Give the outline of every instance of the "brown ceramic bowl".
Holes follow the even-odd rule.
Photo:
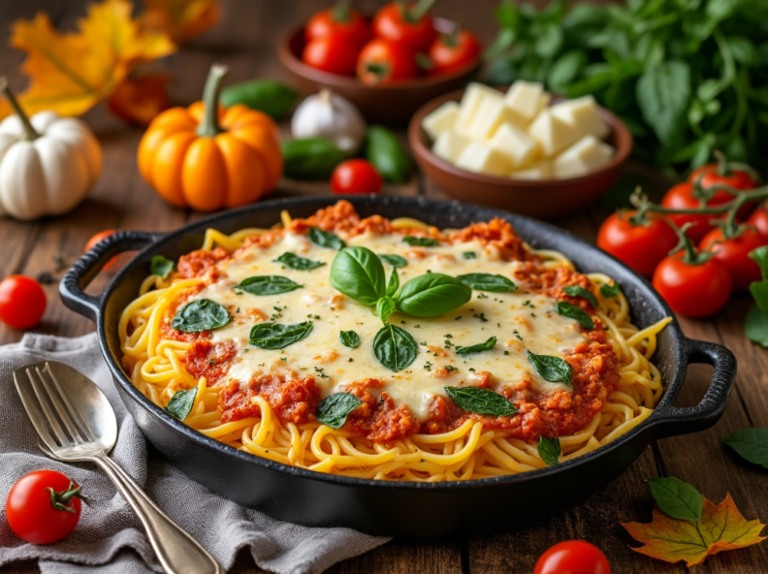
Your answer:
[[[462,88],[475,77],[481,67],[481,56],[465,67],[450,74],[399,81],[391,84],[380,86],[365,85],[356,78],[333,74],[316,69],[304,64],[300,58],[305,44],[303,27],[286,35],[278,44],[278,56],[283,65],[288,69],[300,90],[306,94],[316,93],[321,87],[327,87],[356,105],[369,122],[392,124],[406,124],[417,109],[434,98],[448,92]]]
[[[419,166],[447,195],[458,200],[487,205],[536,218],[550,220],[559,218],[585,207],[600,198],[616,180],[620,174],[633,146],[632,136],[621,120],[600,106],[599,113],[610,128],[609,134],[604,140],[616,149],[616,153],[611,161],[600,169],[580,177],[537,181],[484,175],[461,169],[433,154],[431,150],[432,141],[421,125],[424,117],[446,102],[461,100],[463,89],[439,97],[422,106],[413,117],[408,128],[409,142]],[[563,99],[554,98],[553,103]]]

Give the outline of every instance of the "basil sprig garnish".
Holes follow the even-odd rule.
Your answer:
[[[392,297],[386,296],[377,301],[376,306],[376,314],[380,319],[385,324],[388,318],[396,309],[396,305],[395,301]]]
[[[196,387],[192,389],[177,391],[171,398],[165,410],[174,417],[181,421],[185,420],[190,413],[194,405],[198,390],[198,388]]]
[[[343,240],[333,233],[314,227],[309,227],[307,235],[311,242],[321,247],[337,250],[337,251],[342,249],[347,245]]]
[[[549,466],[553,466],[559,463],[559,459],[561,455],[561,446],[559,438],[551,438],[540,436],[537,447],[537,451],[542,460]]]
[[[264,296],[280,294],[292,291],[303,287],[285,276],[267,275],[269,276],[254,276],[247,278],[237,285],[232,288],[238,294],[245,292],[259,296]]]
[[[504,396],[487,389],[475,387],[455,387],[445,386],[445,390],[452,400],[460,407],[466,411],[484,415],[495,416],[513,416],[518,412],[515,406]]]
[[[607,298],[613,298],[617,296],[622,292],[617,282],[612,285],[604,284],[600,286],[600,290],[602,295]]]
[[[407,266],[407,260],[403,257],[399,255],[393,254],[379,254],[379,258],[383,260],[387,263],[394,268],[401,268]]]
[[[166,279],[170,273],[174,270],[175,265],[174,262],[161,255],[157,255],[152,257],[150,264],[150,268],[151,274],[160,276],[162,279]]]
[[[516,291],[518,287],[509,279],[501,275],[484,273],[471,273],[457,276],[457,279],[475,290],[491,292],[511,292]]]
[[[231,317],[224,307],[208,299],[200,299],[191,302],[183,306],[174,317],[171,323],[171,327],[177,330],[190,333],[211,330],[225,326],[230,321]]]
[[[379,258],[370,250],[364,247],[349,247],[341,250],[335,257],[331,265],[330,278],[331,285],[340,292],[367,306],[373,306],[386,293],[386,282],[384,268]]]
[[[469,301],[472,293],[470,288],[455,278],[439,273],[429,273],[414,278],[405,283],[396,294],[395,299],[398,310],[409,315],[419,317],[431,317],[443,314],[459,307]]]
[[[361,400],[351,393],[342,392],[330,395],[321,401],[318,406],[317,417],[318,422],[335,429],[341,428],[345,423],[349,414],[362,404]]]
[[[377,333],[373,342],[373,350],[374,354],[381,364],[394,372],[398,372],[408,367],[415,359],[418,353],[418,347],[417,343],[409,333],[400,327],[386,323]]]
[[[469,346],[456,346],[455,349],[456,353],[462,355],[471,354],[491,350],[494,348],[497,341],[497,338],[494,336],[486,340],[485,342]]]
[[[356,332],[352,330],[346,331],[340,331],[339,336],[340,342],[345,346],[349,348],[356,348],[360,345],[360,340],[359,336]]]
[[[412,236],[405,236],[402,241],[412,246],[419,246],[426,247],[439,246],[441,241],[432,238]]]
[[[658,477],[647,480],[653,497],[661,510],[670,517],[682,520],[693,521],[701,520],[703,501],[702,495],[692,486],[674,477]]]
[[[273,261],[278,262],[287,267],[296,270],[313,270],[319,267],[326,265],[326,263],[321,261],[315,261],[298,256],[291,252],[285,252]]]
[[[557,357],[545,355],[538,355],[527,350],[527,357],[536,372],[545,380],[549,382],[558,382],[563,383],[572,388],[571,378],[572,370],[570,365],[565,361]]]
[[[580,286],[576,285],[571,285],[563,287],[563,291],[567,294],[574,297],[580,297],[586,299],[596,310],[598,307],[598,303],[596,297],[591,292],[584,288]]]
[[[294,324],[284,324],[268,322],[255,325],[250,331],[249,340],[250,344],[261,349],[272,350],[282,349],[307,337],[313,328],[313,323],[310,321]]]
[[[583,309],[565,301],[561,301],[556,304],[556,309],[559,314],[574,319],[587,329],[594,329],[594,321]]]

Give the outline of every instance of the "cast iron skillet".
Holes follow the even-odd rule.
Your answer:
[[[218,494],[283,520],[309,525],[346,526],[376,534],[422,536],[467,535],[473,532],[510,530],[573,505],[619,476],[655,439],[703,430],[713,425],[722,414],[736,373],[736,359],[725,347],[686,338],[675,321],[662,332],[654,360],[660,369],[667,390],[649,419],[614,442],[591,453],[553,467],[521,474],[459,483],[386,482],[341,477],[294,468],[244,453],[196,432],[151,403],[132,385],[121,368],[117,326],[122,309],[137,296],[140,283],[149,273],[149,260],[158,253],[173,260],[201,246],[206,228],[213,227],[227,234],[246,227],[269,227],[280,220],[280,211],[287,208],[293,217],[304,217],[338,200],[338,196],[270,201],[212,216],[168,234],[125,231],[110,236],[76,262],[60,283],[60,292],[66,306],[96,322],[101,349],[125,404],[146,436],[162,454],[185,473]],[[535,220],[484,207],[416,198],[358,196],[347,198],[363,217],[377,213],[389,218],[411,216],[439,227],[460,227],[497,216],[507,219],[532,247],[555,249],[567,255],[582,272],[601,271],[615,278],[628,298],[635,322],[643,327],[673,313],[648,283],[618,261],[571,234]],[[671,404],[683,384],[688,363],[706,363],[714,366],[712,381],[702,401],[696,407],[678,408]],[[86,295],[83,289],[116,253],[140,249],[140,253],[115,276],[101,296]]]

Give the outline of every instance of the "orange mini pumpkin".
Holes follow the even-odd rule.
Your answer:
[[[200,211],[211,211],[244,205],[255,201],[274,188],[282,173],[283,161],[279,143],[279,131],[273,120],[265,114],[239,104],[226,109],[218,104],[222,81],[228,69],[221,65],[213,65],[208,75],[202,101],[194,103],[187,108],[175,107],[160,114],[152,121],[139,144],[138,155],[138,168],[145,180],[167,201],[179,207],[191,207]]]

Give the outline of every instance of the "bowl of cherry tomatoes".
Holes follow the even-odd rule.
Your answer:
[[[405,124],[417,109],[426,102],[442,94],[461,88],[477,74],[481,65],[482,48],[476,36],[447,20],[431,16],[427,9],[432,1],[421,0],[417,3],[391,2],[382,7],[372,18],[367,18],[343,2],[316,14],[303,26],[288,33],[278,45],[278,57],[292,75],[297,86],[306,93],[313,93],[320,87],[327,87],[356,105],[368,121],[391,124]]]

